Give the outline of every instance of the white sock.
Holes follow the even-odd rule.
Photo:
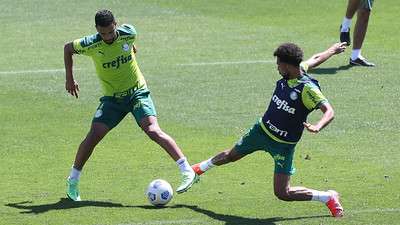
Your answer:
[[[331,197],[333,195],[329,192],[322,191],[318,191],[314,190],[313,192],[312,190],[313,197],[312,195],[312,200],[315,201],[319,201],[325,203],[327,203]]]
[[[341,31],[342,32],[347,32],[349,31],[351,24],[351,20],[353,19],[349,19],[346,17],[344,17],[342,22]]]
[[[212,162],[212,160],[211,159],[213,158],[211,158],[209,159],[204,161],[200,163],[200,168],[202,171],[206,171],[210,169],[215,166]]]
[[[351,59],[354,60],[358,58],[361,58],[361,49],[354,49],[352,50]]]
[[[186,157],[183,157],[179,159],[175,162],[178,164],[178,165],[181,172],[187,171],[191,171],[192,169],[187,160]]]
[[[80,179],[81,171],[78,170],[73,167],[72,166],[71,171],[69,177],[70,179],[74,179],[78,180]]]

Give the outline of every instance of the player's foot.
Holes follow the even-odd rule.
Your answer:
[[[360,57],[354,60],[350,59],[349,63],[351,64],[349,65],[357,66],[372,67],[376,66],[375,65],[374,63],[369,62],[364,58]]]
[[[344,215],[343,212],[343,208],[339,201],[339,195],[336,191],[332,190],[328,190],[328,192],[332,193],[332,195],[328,202],[327,201],[326,205],[329,209],[333,217],[341,217]]]
[[[346,42],[348,47],[349,45],[350,47],[351,42],[350,37],[350,27],[347,32],[342,32],[341,30],[342,26],[340,26],[340,42]]]
[[[199,178],[199,176],[192,170],[190,171],[186,171],[182,173],[182,182],[180,186],[176,189],[176,191],[178,194],[183,193],[190,189],[194,183],[198,182]]]
[[[200,163],[198,163],[193,165],[192,164],[192,168],[197,175],[201,175],[206,171],[201,170],[200,165]]]
[[[73,201],[81,201],[81,198],[80,198],[78,186],[79,180],[75,179],[70,179],[68,176],[67,181],[67,193],[66,193],[68,198]]]

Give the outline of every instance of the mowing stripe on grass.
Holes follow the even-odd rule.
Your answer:
[[[248,61],[231,61],[213,62],[205,62],[191,63],[177,64],[177,66],[200,66],[217,65],[222,65],[239,64],[249,64],[266,63],[273,63],[276,61],[274,60],[252,60]]]
[[[349,215],[354,214],[367,213],[384,212],[400,212],[400,208],[387,208],[379,209],[381,208],[378,208],[374,209],[369,209],[353,210],[349,210],[347,211]],[[346,211],[345,209],[345,213],[346,215]]]
[[[155,220],[153,221],[139,222],[119,224],[120,225],[156,225],[173,224],[208,224],[207,222],[198,220],[188,219],[184,219],[180,220],[171,220],[159,221]]]

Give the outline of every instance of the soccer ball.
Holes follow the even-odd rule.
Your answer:
[[[173,196],[173,190],[171,186],[167,181],[160,179],[156,179],[151,182],[148,187],[146,193],[148,200],[152,205],[157,206],[163,206],[167,204],[172,198]]]

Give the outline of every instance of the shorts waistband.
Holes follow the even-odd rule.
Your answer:
[[[138,90],[138,87],[133,87],[131,88],[121,92],[117,92],[113,94],[113,97],[118,98],[124,98],[128,96],[131,96],[134,92]]]

